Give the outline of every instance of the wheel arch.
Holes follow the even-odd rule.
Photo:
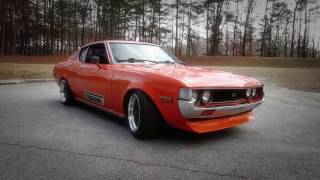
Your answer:
[[[68,83],[67,77],[66,79],[66,74],[64,73],[58,73],[56,72],[54,73],[55,79],[59,86],[59,83],[63,80],[67,81]]]
[[[68,82],[66,78],[63,76],[59,77],[57,80],[59,84],[62,80],[66,80],[64,81]]]
[[[161,117],[163,120],[163,118],[162,114],[154,100],[149,93],[139,88],[132,88],[130,89],[125,93],[122,104],[124,114],[127,115],[127,110],[126,106],[129,100],[130,95],[135,92],[138,91],[142,93],[147,96],[152,103],[155,107],[157,111]]]
[[[72,95],[75,96],[73,87],[71,87],[69,82],[67,78],[66,79],[65,75],[61,75],[58,79],[57,77],[56,83],[57,82],[60,87],[60,84],[63,79],[64,80],[65,80],[67,84],[69,89],[70,89]]]

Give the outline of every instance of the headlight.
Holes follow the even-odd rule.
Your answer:
[[[203,92],[201,98],[201,102],[204,104],[208,104],[209,103],[211,99],[211,95],[210,91],[206,90],[204,91]]]
[[[249,98],[252,94],[252,89],[247,89],[246,92],[246,97]]]
[[[250,97],[254,98],[256,95],[256,90],[258,89],[254,88],[252,90],[252,96]]]
[[[192,90],[192,96],[191,100],[195,103],[197,103],[199,99],[199,92],[195,90]]]
[[[196,104],[198,102],[199,98],[199,92],[196,90],[194,90],[186,88],[181,88],[179,94],[179,99],[188,101],[192,101]]]

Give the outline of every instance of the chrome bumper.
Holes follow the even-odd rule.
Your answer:
[[[178,102],[180,111],[182,115],[186,118],[216,118],[234,115],[250,111],[259,105],[264,101],[264,97],[262,100],[257,102],[251,103],[242,104],[234,106],[223,106],[206,108],[202,107],[197,107],[193,102],[180,100]],[[203,115],[201,114],[205,111],[215,111],[208,115]]]

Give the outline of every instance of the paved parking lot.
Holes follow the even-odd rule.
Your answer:
[[[159,137],[151,140],[139,141],[132,137],[121,120],[108,114],[80,104],[70,107],[62,106],[58,100],[58,87],[53,83],[35,83],[0,86],[0,179],[144,179],[306,179],[320,179],[320,93],[315,93],[291,90],[279,87],[266,81],[267,100],[255,112],[256,120],[244,125],[231,129],[203,135],[196,135],[172,129],[164,133]]]

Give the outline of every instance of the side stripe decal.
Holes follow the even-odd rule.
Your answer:
[[[84,98],[89,101],[100,105],[104,106],[104,96],[99,95],[88,91],[85,91],[83,94]]]

